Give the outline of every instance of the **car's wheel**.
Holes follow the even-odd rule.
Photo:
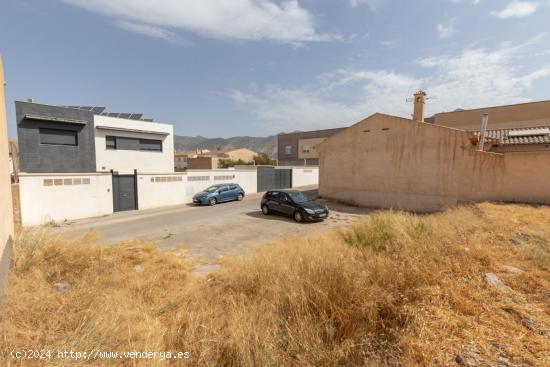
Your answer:
[[[295,221],[298,222],[302,222],[303,220],[303,216],[301,212],[300,211],[296,211],[293,216]]]
[[[212,206],[216,204],[217,202],[216,198],[210,198],[208,202],[210,206]]]
[[[243,200],[243,194],[239,193],[237,196],[236,200],[239,201]]]
[[[263,205],[261,209],[262,209],[262,213],[265,215],[269,215],[270,213],[270,211],[267,205]]]

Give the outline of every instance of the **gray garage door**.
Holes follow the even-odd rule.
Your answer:
[[[257,191],[260,192],[266,191],[272,189],[277,189],[292,188],[292,169],[277,169],[274,167],[257,167]]]
[[[113,174],[113,207],[115,212],[131,210],[137,209],[136,180],[136,175],[121,175]]]

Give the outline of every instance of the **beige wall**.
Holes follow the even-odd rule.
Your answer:
[[[550,101],[537,102],[477,109],[436,114],[434,124],[468,130],[480,130],[481,118],[484,113],[489,113],[489,118],[488,129],[494,129],[524,127],[535,127],[549,124],[550,120]]]
[[[303,159],[314,158],[318,158],[319,156],[317,148],[319,144],[323,142],[327,138],[322,138],[300,139],[298,143],[298,158]],[[310,152],[303,152],[307,148]]]
[[[495,200],[540,203],[550,204],[550,172],[540,168],[550,166],[550,152],[513,153],[501,154],[476,151],[470,140],[470,134],[463,131],[380,114],[376,114],[337,134],[320,145],[320,169],[319,188],[321,196],[364,206],[402,209],[422,212],[435,211],[455,206],[462,201],[478,201]]]
[[[238,160],[240,159],[246,162],[250,162],[253,161],[254,157],[257,153],[249,149],[245,148],[240,148],[242,149],[237,149],[225,152],[230,160]]]
[[[214,169],[218,167],[218,158],[214,157],[197,157],[195,158],[188,158],[187,161],[187,168],[190,169]]]
[[[6,109],[4,90],[5,83],[2,58],[0,54],[0,157],[3,157],[0,160],[0,294],[2,294],[4,276],[8,270],[9,264],[9,256],[11,253],[10,245],[14,230],[12,205],[11,182],[7,158],[9,154]]]

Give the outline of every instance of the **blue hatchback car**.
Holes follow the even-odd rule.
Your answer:
[[[241,186],[237,184],[233,183],[225,183],[221,184],[218,184],[211,186],[204,190],[198,193],[193,196],[193,203],[203,205],[214,205],[218,203],[237,200],[237,201],[241,201],[244,197],[245,193]]]

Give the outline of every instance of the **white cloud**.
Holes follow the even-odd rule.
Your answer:
[[[550,77],[550,64],[528,69],[519,69],[522,60],[527,59],[533,49],[537,48],[540,36],[533,40],[517,45],[506,45],[491,50],[479,48],[466,50],[458,53],[421,59],[416,63],[423,71],[428,70],[430,75],[422,78],[411,75],[388,70],[362,70],[346,69],[319,76],[316,83],[302,87],[288,88],[272,85],[252,91],[237,90],[232,92],[233,101],[244,111],[251,114],[263,127],[265,131],[275,133],[283,131],[317,129],[349,125],[376,112],[386,113],[410,118],[412,104],[404,102],[416,89],[423,88],[436,99],[431,99],[427,106],[428,114],[453,110],[457,108],[472,108],[528,101],[534,82]]]
[[[116,23],[121,28],[133,32],[151,37],[156,38],[162,39],[168,42],[180,45],[188,45],[189,43],[181,39],[177,34],[173,32],[160,27],[145,24],[135,23],[121,20]]]
[[[60,0],[66,3],[134,24],[139,24],[140,29],[146,31],[142,28],[146,25],[159,28],[153,32],[166,32],[166,28],[188,30],[207,37],[222,39],[255,40],[272,40],[282,42],[296,43],[332,39],[326,35],[321,35],[316,32],[312,15],[295,0],[284,0],[280,1],[268,0]],[[132,25],[134,32],[136,26]]]
[[[480,0],[450,0],[455,3],[460,3],[469,2],[473,4],[473,5],[477,5],[482,1]]]
[[[380,41],[380,45],[390,48],[392,48],[396,46],[400,41],[401,40],[395,39],[391,40]]]
[[[438,24],[437,24],[436,28],[437,32],[439,38],[443,39],[448,38],[454,35],[457,31],[455,27],[455,18],[452,18]]]
[[[420,81],[410,77],[389,71],[379,70],[370,71],[366,70],[340,70],[334,73],[320,76],[321,85],[309,86],[301,88],[283,88],[279,86],[269,86],[261,91],[253,93],[234,90],[232,96],[238,107],[250,112],[263,126],[265,130],[275,133],[285,131],[327,128],[347,125],[377,111],[387,111],[406,116],[410,107],[405,102],[408,91],[418,88]]]
[[[525,17],[533,14],[536,12],[539,5],[537,2],[527,1],[521,1],[513,0],[503,9],[499,11],[492,11],[490,14],[496,17],[503,19],[514,17],[520,18],[521,17]]]
[[[372,11],[376,11],[382,6],[389,2],[391,0],[350,0],[350,5],[355,8],[363,4],[365,4],[369,6]]]

